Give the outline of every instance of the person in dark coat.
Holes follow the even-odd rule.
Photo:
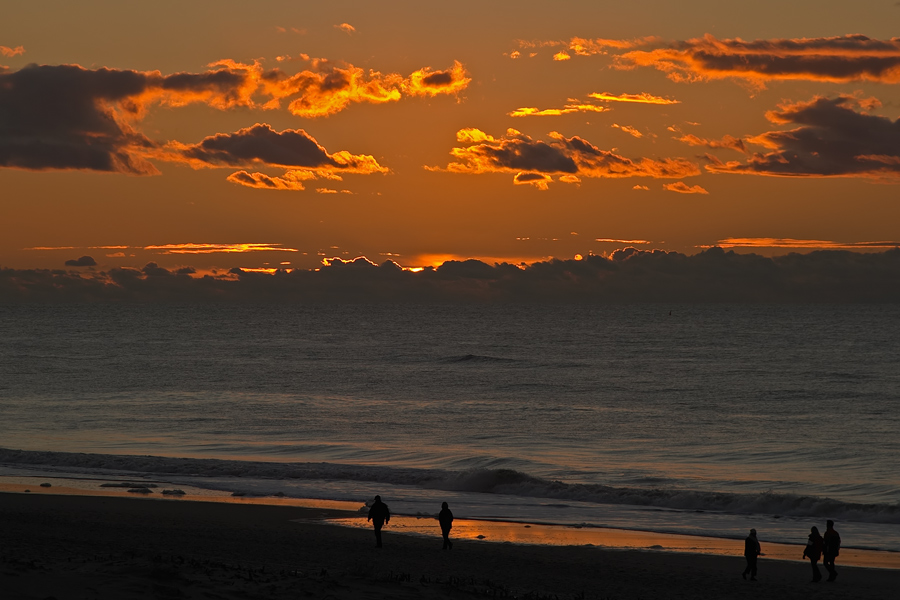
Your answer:
[[[834,566],[835,559],[839,554],[841,539],[838,533],[834,528],[834,522],[828,519],[826,531],[823,536],[823,557],[822,562],[829,574],[827,581],[831,582],[835,580],[838,574]]]
[[[376,495],[372,504],[368,512],[367,521],[372,521],[374,528],[376,543],[376,547],[382,548],[382,541],[381,532],[383,525],[390,521],[390,512],[388,506],[382,502],[380,496]]]
[[[750,580],[755,582],[757,573],[757,559],[761,552],[761,548],[757,537],[757,533],[755,529],[751,529],[749,534],[745,541],[744,555],[747,562],[747,566],[742,574],[742,578],[746,579],[748,574],[750,575]]]
[[[814,525],[811,529],[806,546],[803,552],[803,558],[809,558],[812,570],[812,582],[816,582],[820,581],[822,577],[819,569],[817,563],[821,555],[823,547],[823,539],[818,530]]]
[[[442,508],[438,516],[438,518],[443,538],[443,550],[452,549],[453,545],[449,538],[450,531],[452,527],[453,518],[453,514],[450,510],[447,502],[442,502]]]

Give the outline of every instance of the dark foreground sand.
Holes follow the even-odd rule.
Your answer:
[[[371,532],[318,523],[317,518],[341,514],[318,509],[123,498],[0,493],[0,599],[188,598],[192,599],[319,598],[358,599],[392,598],[449,599],[485,597],[639,599],[685,598],[752,598],[769,599],[846,598],[883,600],[900,597],[900,571],[842,567],[837,582],[810,584],[807,564],[760,560],[760,581],[741,580],[742,558],[609,550],[591,547],[526,546],[459,540],[452,551],[442,552],[440,540],[385,534],[385,548],[377,550]]]

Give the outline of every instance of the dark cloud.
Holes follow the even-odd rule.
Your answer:
[[[159,173],[144,157],[156,144],[134,128],[134,123],[140,119],[148,103],[157,102],[178,105],[199,101],[223,108],[247,103],[248,85],[256,86],[251,72],[224,68],[201,74],[178,74],[163,76],[158,72],[145,72],[104,68],[92,70],[75,65],[46,66],[30,65],[16,71],[0,72],[0,166],[39,170],[52,169],[78,169],[146,175]]]
[[[193,277],[189,267],[172,272],[151,262],[142,269],[123,268],[102,272],[0,269],[0,302],[328,302],[359,303],[382,302],[520,302],[559,303],[794,302],[807,303],[874,302],[900,302],[900,248],[874,254],[831,250],[769,258],[753,254],[738,254],[715,247],[690,257],[676,252],[646,251],[628,248],[614,252],[610,257],[588,256],[580,260],[552,260],[521,267],[505,263],[490,265],[474,260],[446,262],[439,267],[416,272],[402,270],[390,260],[378,266],[363,258],[350,261],[332,260],[318,270],[277,270],[273,274],[236,269],[224,276]]]
[[[866,113],[856,109],[871,103],[848,96],[840,96],[833,99],[818,97],[811,101],[785,105],[778,110],[769,112],[766,117],[775,124],[800,125],[794,129],[767,132],[749,139],[749,142],[770,148],[769,152],[755,153],[745,162],[736,161],[724,163],[710,156],[712,163],[706,167],[709,171],[721,173],[745,173],[780,176],[809,176],[900,177],[900,121]]]
[[[648,66],[669,73],[669,77],[677,81],[691,81],[721,78],[738,78],[751,81],[763,87],[767,81],[793,79],[842,82],[853,81],[900,82],[900,38],[885,40],[872,39],[858,34],[821,38],[776,39],[747,41],[739,39],[718,39],[708,34],[702,38],[693,39],[650,50],[634,50],[618,56],[619,67]]]
[[[385,171],[373,157],[365,155],[352,155],[346,152],[341,152],[331,155],[311,136],[301,129],[289,129],[279,132],[274,131],[268,124],[257,124],[233,133],[225,133],[207,137],[197,144],[188,145],[177,143],[170,144],[171,152],[165,156],[169,160],[182,160],[194,166],[217,166],[236,167],[262,165],[285,167],[300,167],[314,170],[318,169],[368,173]],[[251,185],[259,182],[249,173],[235,174],[236,183]]]
[[[464,129],[457,132],[457,140],[467,146],[452,149],[451,154],[457,160],[447,165],[446,171],[457,173],[476,173],[499,172],[515,173],[514,183],[533,183],[544,189],[552,179],[547,175],[559,175],[561,181],[578,182],[577,177],[616,178],[629,177],[679,178],[698,175],[700,171],[698,165],[683,159],[630,159],[596,147],[579,136],[567,138],[556,132],[549,133],[550,141],[536,140],[514,129],[509,129],[504,137],[495,138],[477,129]]]
[[[65,266],[80,267],[88,267],[95,266],[97,265],[96,261],[90,256],[86,255],[79,258],[65,261]]]

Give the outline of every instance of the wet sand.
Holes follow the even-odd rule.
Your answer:
[[[657,598],[892,598],[900,582],[900,571],[841,566],[837,582],[810,584],[808,564],[761,559],[759,582],[742,581],[743,558],[735,557],[568,546],[521,545],[458,538],[452,551],[441,551],[440,539],[400,535],[386,528],[384,549],[375,549],[372,532],[326,524],[320,519],[354,516],[334,509],[242,504],[168,501],[157,499],[0,493],[0,588],[3,598],[228,598],[463,598],[476,597],[644,599]]]

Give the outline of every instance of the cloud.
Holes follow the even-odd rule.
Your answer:
[[[608,102],[621,102],[647,104],[664,105],[679,104],[680,101],[652,95],[645,92],[638,94],[625,94],[615,95],[607,92],[601,93],[590,93],[589,97]]]
[[[739,38],[720,40],[708,34],[701,38],[693,39],[650,50],[632,50],[617,57],[618,68],[650,67],[665,72],[675,81],[698,81],[726,78],[737,78],[749,81],[760,87],[773,80],[807,80],[837,82],[872,81],[887,83],[900,83],[900,38],[877,40],[858,34],[819,38],[777,39],[746,41]]]
[[[437,71],[433,71],[430,67],[426,67],[411,74],[402,87],[405,93],[414,96],[423,96],[432,97],[439,94],[456,94],[465,89],[471,80],[462,64],[458,61],[454,61],[454,65],[449,69]]]
[[[621,126],[615,123],[610,126],[613,128],[617,128],[626,133],[636,138],[642,138],[643,134],[635,128],[631,126]]]
[[[685,194],[708,194],[708,191],[698,185],[690,186],[680,181],[668,184],[663,184],[663,188],[669,191]]]
[[[631,189],[638,190],[649,191],[649,187],[644,185],[636,185]]]
[[[230,175],[225,179],[230,182],[247,187],[262,189],[299,191],[305,189],[302,182],[309,179],[316,179],[316,174],[310,171],[296,170],[287,171],[283,176],[269,176],[263,173],[258,172],[248,173],[247,171],[241,170]]]
[[[356,28],[351,25],[347,23],[342,23],[334,26],[335,28],[345,32],[346,33],[351,35],[356,32]]]
[[[297,116],[312,118],[327,116],[343,110],[351,104],[363,102],[376,104],[398,101],[405,95],[412,96],[434,96],[440,94],[456,94],[466,88],[470,80],[463,65],[457,61],[446,71],[433,71],[429,66],[416,71],[407,78],[395,73],[386,74],[349,65],[342,67],[331,65],[328,61],[312,59],[313,70],[306,70],[290,76],[277,68],[261,74],[260,81],[263,92],[272,98],[264,107],[272,109],[278,107],[282,99],[298,96],[289,102],[288,111]]]
[[[455,160],[447,165],[446,171],[457,173],[515,173],[515,182],[522,183],[523,174],[562,175],[595,178],[605,177],[610,178],[632,177],[677,178],[698,175],[700,171],[696,164],[683,159],[659,159],[644,158],[633,160],[598,148],[578,136],[567,138],[556,132],[551,132],[549,142],[534,139],[514,129],[509,129],[504,137],[497,139],[477,129],[463,129],[457,133],[457,140],[466,146],[451,149],[451,154]],[[544,186],[550,179],[542,177]],[[534,177],[528,181],[539,181]]]
[[[591,39],[589,38],[573,37],[568,40],[535,41],[517,40],[519,48],[527,49],[542,48],[555,48],[560,47],[565,48],[568,52],[561,52],[554,55],[554,60],[560,60],[555,57],[563,53],[570,59],[569,53],[579,56],[605,55],[611,51],[621,51],[659,42],[659,38],[653,37],[638,38],[630,40],[622,40],[598,38]],[[509,54],[513,58],[517,58],[520,53],[516,50]],[[537,53],[531,53],[532,58]]]
[[[247,65],[230,60],[216,61],[206,72],[163,75],[158,71],[86,69],[77,65],[29,65],[16,71],[0,70],[0,167],[40,170],[53,169],[76,169],[146,175],[160,173],[146,158],[160,155],[159,144],[141,133],[137,126],[152,105],[177,107],[199,102],[220,110],[240,107],[261,110],[277,110],[282,100],[289,100],[288,110],[297,116],[314,117],[331,115],[356,102],[380,103],[398,100],[403,96],[434,96],[440,94],[457,94],[471,82],[461,62],[446,70],[419,69],[408,78],[348,66],[339,68],[319,59],[310,60],[313,69],[290,75],[278,69],[266,70],[257,62]],[[338,154],[333,159],[353,161],[354,156]]]
[[[266,252],[274,251],[279,252],[298,252],[299,250],[292,248],[286,248],[279,244],[251,243],[225,244],[211,244],[184,243],[180,244],[152,245],[144,247],[144,250],[153,250],[162,251],[163,254],[205,254],[224,253],[229,254],[233,253]]]
[[[666,303],[840,303],[900,302],[900,248],[866,254],[836,249],[768,258],[754,254],[739,254],[716,247],[691,256],[678,253],[629,247],[613,252],[609,257],[582,255],[581,260],[547,260],[527,265],[496,263],[492,265],[476,260],[446,260],[436,268],[403,269],[390,259],[378,265],[361,256],[352,260],[329,259],[317,270],[233,269],[226,274],[197,276],[191,266],[172,271],[150,262],[141,269],[123,268],[83,273],[77,271],[0,269],[0,298],[4,303],[75,302],[157,302],[390,303],[418,302],[435,303],[505,303],[526,302],[583,304]]]
[[[604,238],[598,238],[594,241],[605,243],[615,243],[632,245],[633,244],[649,244],[653,242],[639,239],[635,240],[626,239]]]
[[[714,246],[725,248],[788,248],[793,249],[842,250],[887,249],[900,247],[900,241],[873,241],[851,242],[840,242],[825,240],[806,240],[786,238],[726,238],[717,242]],[[700,246],[704,247],[714,247],[712,246]]]
[[[519,172],[514,176],[513,183],[516,185],[532,185],[538,189],[545,191],[549,189],[548,184],[552,182],[553,178],[549,175],[541,173],[531,173]]]
[[[725,135],[721,140],[712,140],[701,138],[692,134],[687,134],[675,139],[692,146],[704,146],[711,149],[731,149],[745,154],[747,151],[744,141],[729,135]]]
[[[556,61],[565,61],[570,60],[571,56],[566,52],[564,50],[553,55],[553,60]]]
[[[66,266],[81,267],[91,267],[97,265],[96,261],[90,256],[86,255],[76,259],[64,261]]]
[[[873,103],[849,96],[839,96],[834,98],[817,97],[810,101],[783,105],[765,115],[771,122],[784,125],[800,125],[794,129],[768,132],[747,139],[748,143],[766,147],[770,151],[763,153],[754,153],[746,162],[732,161],[726,163],[708,155],[711,162],[705,169],[717,173],[736,173],[778,176],[817,177],[839,176],[896,179],[900,174],[900,121],[855,110]]]
[[[579,103],[574,103],[568,104],[561,108],[540,109],[532,107],[527,107],[519,108],[507,114],[513,117],[542,116],[556,116],[573,113],[594,112],[598,113],[610,110],[603,106],[598,106],[589,104]]]
[[[25,47],[20,45],[14,48],[9,47],[0,45],[0,55],[7,57],[12,57],[26,53],[25,52]]]
[[[267,124],[257,124],[233,133],[210,136],[195,144],[170,143],[157,157],[167,160],[184,162],[195,168],[212,167],[253,167],[258,166],[299,167],[304,169],[353,173],[383,173],[388,171],[369,155],[354,155],[344,150],[330,154],[311,136],[301,129],[288,129],[278,133]],[[291,176],[298,182],[305,175]],[[244,177],[240,184],[248,181]]]

